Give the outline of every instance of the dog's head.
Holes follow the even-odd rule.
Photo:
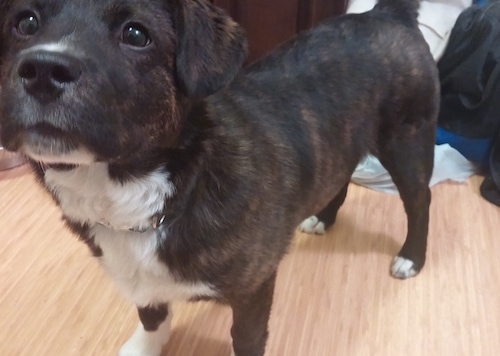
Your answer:
[[[183,106],[193,100],[198,100],[219,90],[232,80],[240,68],[246,54],[246,43],[242,29],[220,10],[204,0],[1,0],[0,8],[0,140],[7,149],[24,152],[33,159],[48,163],[84,164],[94,161],[116,161],[139,155],[153,148],[167,148],[174,145],[182,127]]]

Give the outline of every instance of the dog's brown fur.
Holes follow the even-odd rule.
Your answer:
[[[334,18],[286,43],[262,61],[238,73],[246,52],[243,31],[219,9],[202,0],[161,0],[125,2],[134,18],[152,20],[146,24],[154,45],[140,50],[116,46],[111,36],[97,35],[96,29],[104,29],[113,0],[92,1],[48,0],[44,11],[50,14],[50,5],[63,14],[48,18],[45,31],[26,37],[14,35],[16,16],[29,0],[11,0],[0,3],[0,73],[3,88],[0,97],[1,140],[7,148],[17,150],[28,146],[45,155],[47,137],[56,144],[49,153],[66,153],[83,146],[98,161],[107,163],[110,179],[123,184],[140,179],[159,167],[166,168],[176,193],[166,199],[163,211],[154,212],[165,218],[157,230],[169,235],[166,240],[159,240],[156,254],[178,281],[209,283],[217,292],[216,300],[230,304],[233,310],[232,342],[237,356],[263,355],[267,336],[267,326],[278,264],[287,250],[297,224],[314,213],[329,228],[344,199],[351,174],[361,158],[368,153],[376,154],[391,174],[401,194],[408,217],[408,235],[398,258],[411,266],[392,268],[393,275],[403,279],[419,272],[425,261],[430,192],[428,187],[432,166],[438,95],[436,66],[416,25],[417,0],[383,0],[371,13]],[[42,41],[56,41],[71,32],[83,57],[70,58],[84,68],[81,76],[65,84],[73,94],[52,96],[28,87],[19,79],[20,69],[29,59],[21,51]],[[154,332],[168,315],[167,301],[139,307],[139,315],[147,332]],[[67,224],[87,242],[96,256],[106,254],[96,242],[91,223],[82,223],[66,215]],[[54,171],[76,170],[70,162],[53,162],[44,168]],[[46,171],[33,164],[42,181]]]

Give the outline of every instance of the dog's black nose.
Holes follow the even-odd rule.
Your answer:
[[[22,81],[27,92],[38,99],[49,100],[57,98],[64,90],[67,85],[74,83],[80,78],[82,71],[82,65],[79,60],[66,54],[41,51],[32,52],[22,58],[18,67],[18,74]]]

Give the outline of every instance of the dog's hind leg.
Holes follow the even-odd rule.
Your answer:
[[[402,248],[394,260],[391,267],[391,274],[397,278],[404,279],[415,276],[425,264],[429,218],[429,209],[431,198],[429,183],[433,167],[434,137],[434,126],[429,122],[425,122],[418,128],[407,125],[388,135],[379,149],[380,161],[388,171],[397,187],[404,205],[407,216],[407,236]]]
[[[299,230],[306,233],[313,234],[317,234],[321,235],[325,233],[327,229],[335,223],[338,211],[344,202],[346,197],[349,183],[347,183],[334,198],[329,202],[327,206],[318,213],[308,218],[302,222],[299,226]]]
[[[172,317],[171,309],[168,304],[163,304],[156,306],[150,306],[142,308],[138,308],[140,322],[136,330],[130,339],[120,348],[119,356],[157,356],[161,355],[162,348],[168,340],[170,335],[170,328]]]

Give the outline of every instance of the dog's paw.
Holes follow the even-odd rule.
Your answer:
[[[326,229],[325,228],[325,224],[321,221],[315,216],[311,216],[303,221],[299,226],[299,231],[310,234],[316,234],[321,235],[325,234]]]
[[[140,323],[132,336],[121,348],[119,352],[119,356],[160,356],[161,354],[163,345],[168,341],[169,335],[169,325],[163,325],[164,323],[159,327],[157,331],[151,332],[146,331],[141,323]]]
[[[414,262],[406,258],[400,256],[396,256],[393,261],[391,267],[391,275],[396,278],[401,279],[405,279],[413,277],[419,273],[419,271],[416,267]]]

